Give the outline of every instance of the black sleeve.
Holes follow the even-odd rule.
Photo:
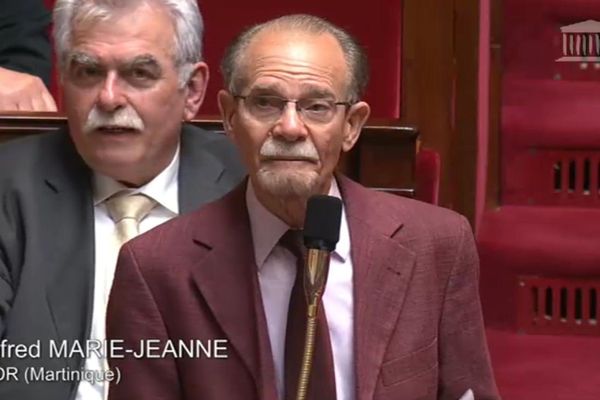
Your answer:
[[[0,67],[6,68],[40,77],[48,87],[49,86],[51,70],[51,48],[48,36],[48,30],[50,22],[50,13],[46,8],[42,0],[0,0]]]

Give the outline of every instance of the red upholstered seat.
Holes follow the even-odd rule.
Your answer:
[[[488,329],[487,337],[497,382],[503,399],[510,400],[595,400],[600,399],[598,385],[598,372],[600,368],[600,341],[596,338],[572,337],[557,337],[541,335],[521,335]]]
[[[589,61],[586,70],[581,70],[581,62],[557,63],[563,52],[561,27],[600,16],[600,3],[580,0],[573,2],[531,0],[527,1],[507,0],[504,4],[505,17],[504,70],[502,85],[501,166],[501,205],[499,209],[487,212],[483,218],[479,238],[482,263],[482,297],[487,322],[494,326],[515,326],[515,309],[502,314],[495,311],[506,308],[505,302],[512,302],[518,275],[562,276],[600,275],[600,263],[592,263],[589,257],[600,257],[587,235],[598,234],[600,223],[600,95],[600,71]]]
[[[600,338],[579,338],[572,336],[525,336],[522,331],[544,331],[600,335],[598,317],[600,295],[596,288],[588,289],[585,282],[599,282],[600,270],[600,64],[596,67],[593,58],[572,62],[556,62],[564,57],[565,45],[561,28],[594,19],[600,22],[600,2],[593,0],[504,0],[503,5],[503,68],[501,109],[500,206],[484,213],[478,234],[481,268],[481,292],[492,360],[501,394],[509,400],[584,399],[600,399],[600,387],[597,383],[597,361],[589,353],[600,351]],[[557,286],[527,286],[536,279],[540,282],[555,282]],[[566,52],[571,51],[567,36]]]
[[[505,144],[505,149],[509,152],[513,149],[518,150],[533,147],[556,147],[576,149],[581,148],[600,147],[600,120],[598,116],[600,112],[600,72],[598,72],[598,80],[580,81],[556,80],[523,79],[515,78],[506,80],[503,87],[504,94],[502,107],[503,123],[503,138],[508,140]]]
[[[479,230],[478,241],[482,266],[482,298],[487,326],[516,329],[518,277],[530,275],[556,277],[583,278],[591,276],[598,277],[600,270],[600,209],[588,209],[568,207],[505,206],[495,211],[490,210],[486,213]]]
[[[600,152],[600,81],[583,81],[506,79],[504,86],[504,99],[502,109],[502,204],[529,205],[600,206],[598,164]],[[587,161],[588,165],[570,165]]]

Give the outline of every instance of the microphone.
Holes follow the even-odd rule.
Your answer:
[[[304,289],[307,302],[307,322],[303,357],[297,389],[296,400],[302,400],[306,399],[315,346],[318,309],[321,297],[324,291],[328,274],[330,259],[330,253],[335,250],[336,245],[339,240],[339,233],[341,222],[342,201],[338,198],[324,195],[315,195],[308,199],[303,233],[304,244],[307,249],[307,254],[304,272]]]
[[[328,274],[330,259],[330,253],[335,250],[336,245],[339,240],[339,235],[341,220],[342,202],[338,198],[325,195],[315,195],[308,199],[303,233],[304,244],[307,249],[306,263],[304,277],[304,288],[308,304],[309,316],[316,316],[319,300],[324,291]]]

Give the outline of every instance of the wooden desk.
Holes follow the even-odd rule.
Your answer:
[[[400,125],[396,120],[379,120],[369,120],[364,128],[358,143],[352,151],[342,155],[338,168],[342,172],[366,186],[385,191],[410,197],[414,197],[415,184],[415,168],[418,137],[418,131],[413,127]],[[54,113],[0,113],[0,142],[28,135],[55,131],[65,126],[67,122],[65,116]],[[222,132],[221,122],[218,118],[208,117],[192,121],[193,124],[211,131]]]

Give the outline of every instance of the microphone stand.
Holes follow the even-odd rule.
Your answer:
[[[307,322],[304,349],[296,399],[299,400],[305,400],[306,398],[314,352],[317,321],[320,301],[324,291],[329,269],[330,257],[330,252],[326,250],[315,249],[309,248],[307,253],[306,266],[304,272],[304,287],[307,304]]]

